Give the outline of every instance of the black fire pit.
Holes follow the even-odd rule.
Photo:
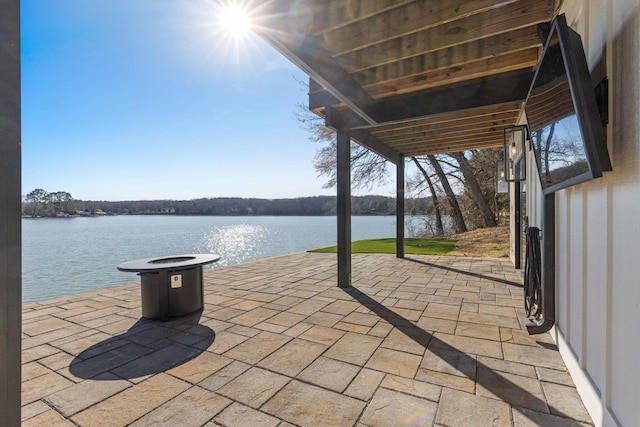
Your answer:
[[[213,254],[187,254],[173,256],[141,259],[122,263],[117,266],[118,270],[128,272],[137,272],[141,279],[142,316],[151,319],[158,319],[165,321],[172,317],[184,315],[203,308],[204,299],[203,292],[203,265],[218,261],[220,256]]]

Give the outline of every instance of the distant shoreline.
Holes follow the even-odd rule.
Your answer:
[[[236,216],[240,217],[251,216],[335,216],[337,211],[337,198],[333,196],[316,196],[288,199],[206,198],[180,201],[170,200],[145,200],[116,202],[72,200],[64,210],[56,211],[53,206],[36,206],[24,204],[22,212],[27,217],[38,208],[36,216],[47,217],[91,216],[96,215],[172,215],[195,216]],[[376,196],[352,196],[351,201],[351,211],[353,216],[375,216],[396,215],[396,197]],[[427,215],[433,212],[433,205],[430,198],[405,199],[405,214]]]
[[[116,213],[108,213],[104,215],[70,215],[65,217],[49,216],[38,216],[34,217],[28,216],[22,216],[22,219],[64,219],[85,218],[89,217],[91,218],[117,216],[202,216],[225,217],[306,217],[333,217],[338,216],[334,213],[326,214],[219,214],[197,213],[151,213],[128,213],[124,214]],[[395,216],[395,213],[390,214],[376,213],[370,213],[360,214],[352,213],[351,216]],[[405,212],[406,217],[410,215]],[[416,216],[424,215],[423,213]]]

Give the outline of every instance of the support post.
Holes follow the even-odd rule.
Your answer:
[[[21,421],[21,231],[21,110],[20,87],[20,0],[0,0],[0,81],[0,419],[3,426],[19,426]]]
[[[338,286],[342,288],[347,288],[351,286],[351,183],[350,176],[351,172],[350,167],[350,136],[344,131],[339,130],[337,133],[337,259],[338,269],[337,274],[338,282]]]
[[[404,226],[405,218],[404,214],[405,208],[405,177],[404,156],[400,156],[397,166],[397,177],[396,182],[397,184],[396,193],[396,254],[397,258],[404,258],[405,253],[404,250]]]

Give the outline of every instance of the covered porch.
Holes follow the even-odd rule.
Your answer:
[[[201,313],[163,323],[140,318],[139,285],[134,284],[22,306],[22,426],[93,426],[155,425],[234,426],[346,426],[433,425],[468,426],[593,425],[550,335],[529,336],[525,329],[520,276],[507,259],[436,256],[353,255],[353,287],[345,289],[336,288],[336,256],[328,254],[300,253],[205,271],[205,308]]]
[[[521,123],[524,103],[552,21],[559,12],[563,1],[546,0],[470,1],[460,2],[438,1],[356,1],[283,1],[246,4],[254,31],[309,76],[309,109],[324,119],[325,125],[336,132],[338,245],[337,285],[345,288],[351,286],[351,200],[350,143],[354,141],[383,157],[396,167],[397,215],[397,257],[404,257],[404,223],[405,159],[420,156],[499,147],[503,145],[505,129]],[[520,214],[516,205],[513,224],[514,247],[520,247]],[[520,251],[514,251],[516,267],[520,268]],[[229,7],[227,0],[217,0],[222,7]],[[519,202],[519,182],[514,188]]]

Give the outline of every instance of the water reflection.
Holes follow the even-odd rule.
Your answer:
[[[261,253],[260,248],[269,243],[271,232],[266,226],[247,224],[233,224],[221,227],[216,227],[206,233],[203,244],[200,252],[211,253],[224,254],[224,257],[216,264],[220,266],[225,265],[231,265],[250,260],[256,259],[256,255]]]
[[[209,267],[214,268],[336,244],[336,217],[225,217],[203,216],[123,216],[90,218],[23,220],[23,281],[23,302],[31,302],[129,283],[137,280],[136,276],[116,270],[116,266],[124,261],[147,258],[192,253],[215,253],[221,256],[220,261]],[[395,236],[395,217],[391,216],[352,217],[352,240]],[[419,220],[414,224],[407,218],[407,237],[425,229]]]

